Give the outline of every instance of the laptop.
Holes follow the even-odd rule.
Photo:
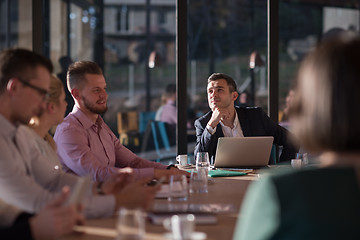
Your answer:
[[[262,136],[260,137],[220,137],[218,140],[217,149],[215,159],[214,168],[259,168],[267,166],[269,161],[274,137],[270,136]]]

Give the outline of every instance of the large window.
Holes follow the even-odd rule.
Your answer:
[[[102,63],[101,59],[97,59],[96,51],[103,49],[99,46],[96,46],[95,42],[98,37],[102,37],[102,35],[97,32],[99,23],[101,20],[101,14],[99,17],[99,7],[91,1],[74,1],[52,0],[50,3],[50,57],[55,66],[55,72],[62,70],[58,62],[60,58],[65,56],[70,57],[73,61],[80,60],[92,60]]]
[[[359,1],[347,0],[281,0],[277,1],[257,0],[188,0],[187,21],[178,23],[187,26],[187,77],[179,80],[178,84],[182,85],[186,82],[187,87],[189,132],[194,119],[209,111],[206,93],[207,77],[214,72],[223,72],[233,77],[237,83],[239,93],[247,92],[247,106],[261,106],[266,112],[268,108],[267,54],[268,50],[267,17],[268,2],[279,6],[278,26],[274,26],[278,33],[279,56],[278,60],[279,72],[278,86],[279,117],[281,121],[286,113],[286,99],[291,100],[288,94],[294,83],[298,67],[304,56],[323,38],[342,30],[358,32],[360,23],[359,12]],[[108,85],[109,99],[109,110],[103,117],[114,133],[118,134],[124,131],[125,135],[120,137],[133,151],[140,151],[145,132],[147,120],[141,116],[153,116],[162,103],[162,95],[166,86],[176,83],[176,0],[81,0],[43,0],[50,9],[50,25],[44,24],[43,28],[48,27],[44,45],[49,46],[49,55],[55,66],[55,73],[62,71],[58,60],[65,56],[73,60],[94,60],[103,68]],[[0,0],[0,49],[16,46],[31,49],[33,45],[32,12],[32,3],[40,0]],[[134,117],[127,116],[119,120],[118,116],[129,112],[135,113]],[[135,133],[130,131],[132,127],[136,128]],[[129,124],[136,121],[135,127]]]
[[[355,6],[354,1],[312,1],[308,0],[300,1],[296,1],[282,0],[279,5],[279,97],[279,119],[281,124],[288,127],[288,121],[287,110],[293,95],[292,89],[295,81],[298,68],[305,55],[321,41],[325,38],[330,38],[342,31],[352,31],[358,34],[360,21],[359,14],[359,5]]]
[[[233,77],[237,84],[239,93],[247,92],[246,102],[241,105],[256,106],[262,106],[266,112],[267,106],[267,91],[266,70],[265,66],[267,49],[267,1],[214,1],[194,0],[189,2],[189,37],[188,41],[189,49],[189,60],[190,84],[189,84],[196,110],[200,112],[208,111],[206,93],[207,77],[214,72],[223,72]],[[252,55],[256,57],[256,64],[250,69],[250,60]]]
[[[0,50],[5,48],[12,47],[21,47],[23,48],[32,49],[32,2],[27,0],[0,0]]]

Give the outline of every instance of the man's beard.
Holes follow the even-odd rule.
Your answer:
[[[83,102],[85,107],[91,112],[96,114],[100,114],[100,115],[105,113],[106,112],[108,108],[106,104],[106,107],[103,109],[101,109],[97,108],[84,97],[82,97]]]

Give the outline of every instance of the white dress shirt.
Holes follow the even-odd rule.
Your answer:
[[[47,159],[55,156],[44,156],[39,152],[34,139],[41,139],[36,133],[25,126],[16,127],[12,124],[0,114],[0,149],[0,195],[2,200],[30,213],[37,213],[60,192],[63,186],[67,185],[71,188],[76,184],[78,177],[55,168],[56,163]],[[85,208],[85,215],[90,218],[110,216],[113,214],[115,206],[115,200],[114,196],[94,196],[90,195],[91,189],[89,189],[89,194]],[[43,141],[36,141],[39,143],[49,144]]]

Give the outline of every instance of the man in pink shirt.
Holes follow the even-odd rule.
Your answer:
[[[65,171],[72,172],[81,176],[89,174],[97,181],[103,181],[108,178],[120,168],[129,167],[134,168],[135,177],[138,178],[148,177],[157,178],[174,174],[185,174],[185,172],[167,166],[162,164],[149,161],[139,157],[121,144],[119,140],[101,118],[100,114],[104,114],[107,110],[107,101],[108,95],[106,91],[106,83],[101,69],[96,63],[89,61],[78,61],[69,66],[67,77],[67,84],[75,103],[73,110],[57,128],[54,138],[58,148],[58,153]]]

